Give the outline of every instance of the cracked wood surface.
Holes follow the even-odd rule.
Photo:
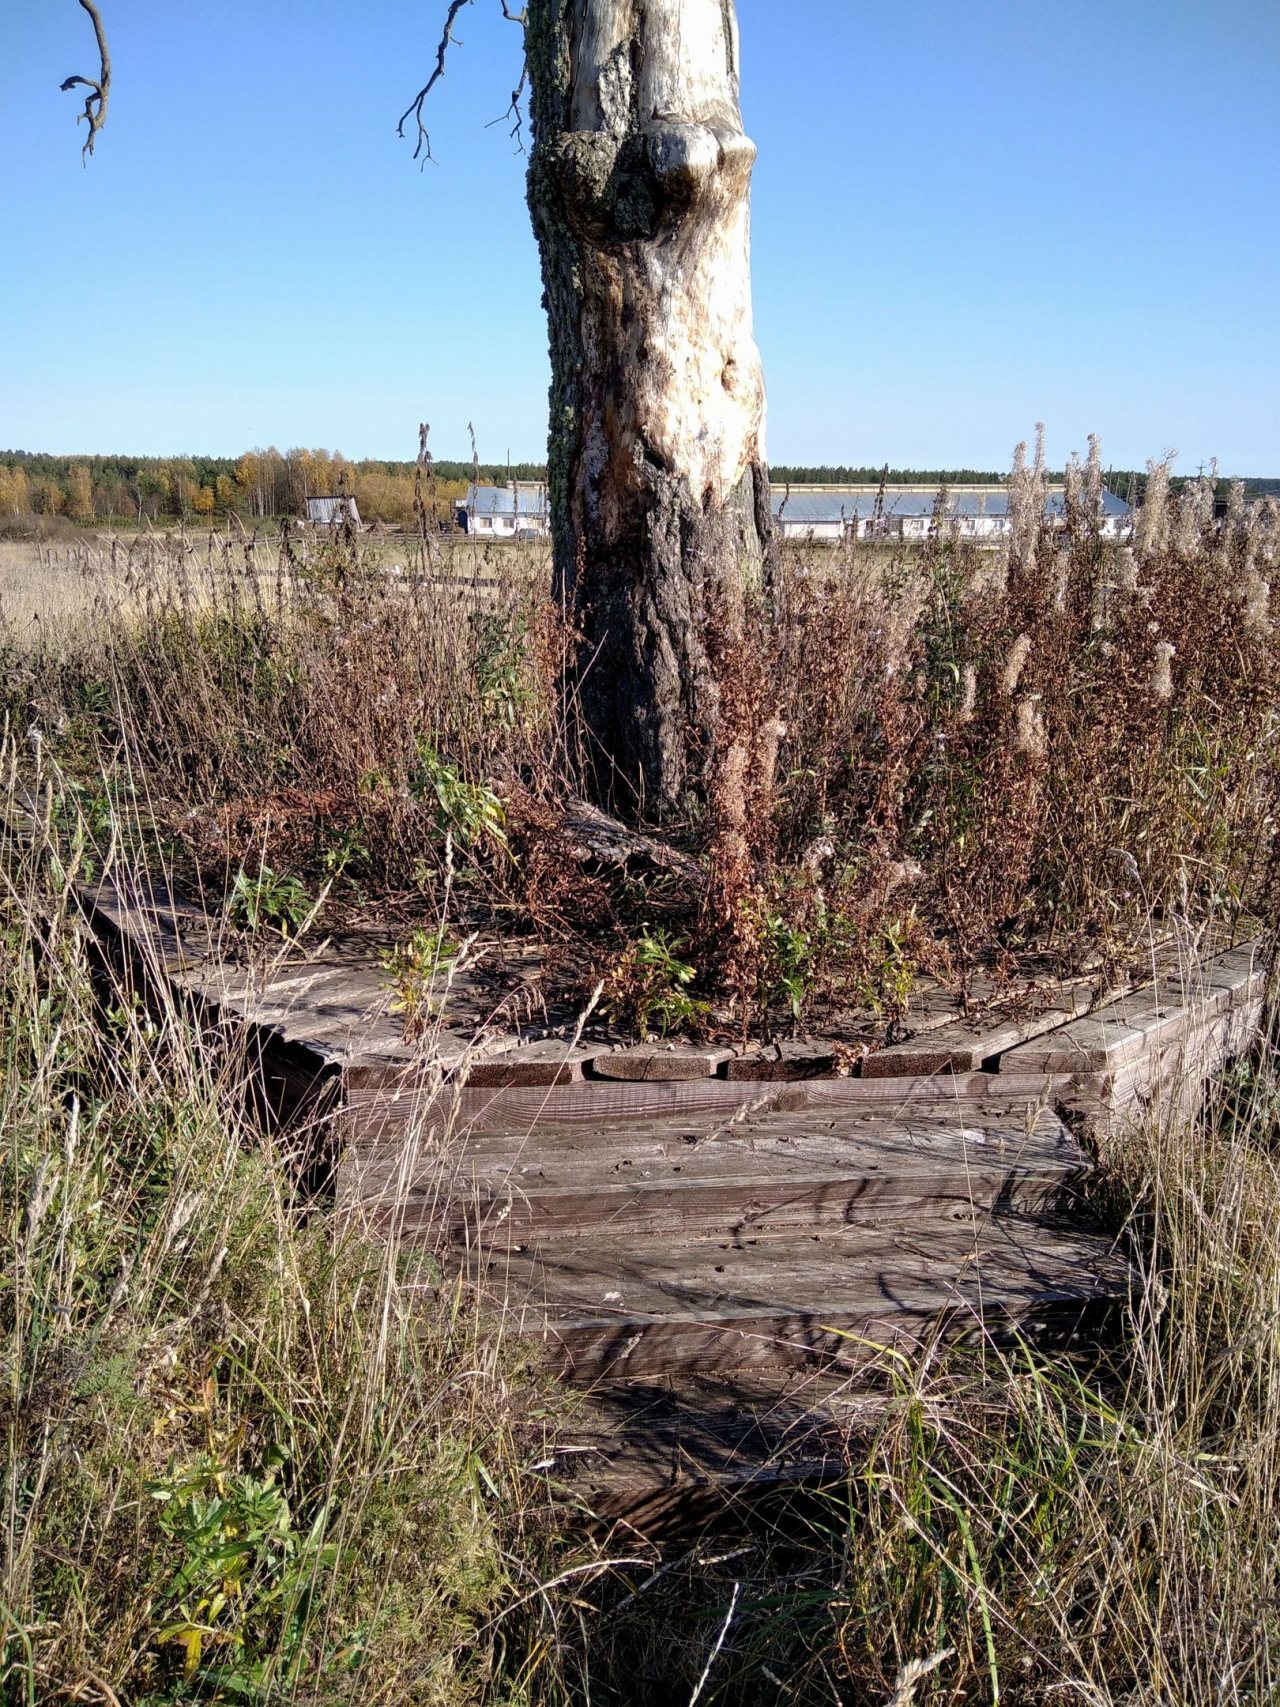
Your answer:
[[[974,1218],[966,1223],[852,1228],[770,1240],[677,1238],[629,1252],[615,1242],[561,1241],[528,1252],[495,1250],[471,1259],[471,1272],[513,1321],[525,1313],[526,1331],[544,1337],[577,1380],[634,1379],[662,1373],[814,1366],[866,1367],[877,1350],[919,1350],[936,1338],[985,1337],[1058,1324],[1067,1335],[1091,1307],[1112,1305],[1127,1290],[1129,1271],[1107,1240],[1064,1226],[1012,1217]]]

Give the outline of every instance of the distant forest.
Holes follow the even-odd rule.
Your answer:
[[[230,458],[202,457],[53,456],[19,451],[0,451],[0,520],[20,523],[29,518],[63,517],[74,523],[210,522],[236,515],[248,522],[302,515],[308,497],[345,493],[354,497],[364,521],[412,526],[418,474],[427,510],[443,519],[477,473],[481,483],[545,480],[546,466],[530,462],[497,464],[442,460],[418,469],[414,462],[350,461],[337,451],[269,448]],[[773,484],[874,485],[880,483],[931,487],[1000,483],[1006,476],[1001,471],[966,469],[930,470],[839,466],[776,465],[770,470]],[[1106,481],[1117,497],[1141,503],[1146,483],[1146,471],[1109,470]],[[1254,478],[1245,482],[1249,496],[1280,495],[1280,478]],[[1230,481],[1218,480],[1219,498],[1225,503]]]
[[[235,514],[247,522],[302,515],[307,498],[342,493],[355,497],[362,519],[403,526],[413,524],[417,466],[414,462],[349,461],[338,451],[270,448],[230,458],[204,457],[55,456],[17,451],[0,451],[0,518],[63,516],[77,523],[161,522],[215,520]],[[497,464],[439,461],[420,470],[424,504],[442,507],[463,496],[477,471],[481,483],[545,479],[544,467],[529,463]]]

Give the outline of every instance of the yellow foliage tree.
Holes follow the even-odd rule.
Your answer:
[[[65,508],[66,498],[64,491],[55,481],[48,479],[40,479],[34,483],[32,490],[32,509],[37,513],[43,515],[60,515]]]
[[[18,516],[29,513],[31,509],[31,497],[29,481],[25,470],[20,467],[6,468],[0,467],[0,514]]]
[[[93,491],[90,471],[86,465],[74,465],[69,469],[66,512],[72,519],[81,522],[93,521]]]

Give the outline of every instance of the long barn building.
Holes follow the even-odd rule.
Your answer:
[[[772,503],[775,525],[781,538],[831,543],[870,538],[921,540],[928,536],[941,502],[941,522],[958,537],[981,541],[995,541],[1012,531],[1009,494],[1003,485],[949,488],[941,496],[935,488],[898,486],[835,487],[795,486],[773,488]],[[549,536],[549,507],[546,486],[515,481],[508,486],[472,486],[457,508],[458,525],[475,536],[498,539],[537,538]],[[1132,525],[1129,505],[1104,489],[1100,522],[1103,535],[1119,538]],[[1063,516],[1064,489],[1054,486],[1047,494],[1046,513],[1051,519]]]
[[[956,536],[979,541],[995,541],[1012,531],[1009,492],[1003,485],[948,488],[941,495],[936,488],[896,486],[838,487],[793,486],[773,489],[773,514],[780,537],[836,543],[851,538],[925,539],[937,520]],[[1103,489],[1100,522],[1102,534],[1115,538],[1127,532],[1131,522],[1130,506]],[[1053,520],[1064,513],[1064,490],[1051,486],[1046,498],[1046,515]]]

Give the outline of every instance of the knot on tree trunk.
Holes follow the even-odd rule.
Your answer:
[[[553,149],[553,171],[564,210],[574,230],[598,244],[653,240],[688,220],[700,221],[707,202],[727,203],[746,195],[756,154],[755,145],[742,134],[703,124],[661,119],[623,137],[604,130],[563,132]]]

